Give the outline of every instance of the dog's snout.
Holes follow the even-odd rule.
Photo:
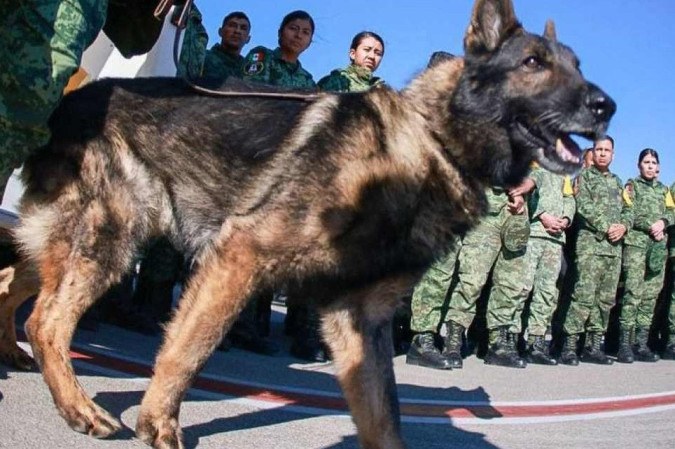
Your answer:
[[[608,122],[616,110],[616,104],[609,95],[608,95],[596,86],[590,84],[586,99],[586,104],[598,121]]]

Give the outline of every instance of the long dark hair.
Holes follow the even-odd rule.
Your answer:
[[[640,164],[647,155],[651,155],[655,158],[657,163],[660,164],[658,153],[656,150],[649,148],[644,148],[639,154],[638,160],[638,164]]]
[[[362,41],[366,38],[371,37],[375,39],[382,45],[382,50],[384,54],[385,46],[383,39],[376,33],[369,31],[362,31],[355,35],[352,40],[350,47],[351,50],[356,50]]]
[[[292,21],[297,19],[309,21],[311,27],[312,35],[314,34],[315,28],[315,24],[313,19],[310,14],[303,10],[297,10],[288,14],[283,18],[280,26],[278,30],[279,36],[287,24]]]

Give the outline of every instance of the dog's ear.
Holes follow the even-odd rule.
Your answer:
[[[471,20],[464,39],[464,47],[465,53],[478,56],[486,53],[490,53],[496,50],[506,38],[516,33],[523,33],[523,28],[516,18],[511,0],[476,0],[473,9]]]
[[[543,36],[549,40],[553,42],[557,42],[557,36],[556,34],[555,25],[553,21],[549,19],[546,23],[544,34]]]

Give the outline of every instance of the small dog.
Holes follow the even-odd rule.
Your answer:
[[[398,402],[391,358],[391,319],[397,302],[435,258],[448,249],[449,242],[475,225],[486,211],[485,185],[513,186],[526,177],[531,160],[553,171],[571,173],[580,167],[580,150],[570,137],[572,133],[592,139],[602,137],[615,110],[614,102],[598,88],[582,78],[574,52],[557,41],[551,21],[542,36],[527,33],[516,20],[510,0],[476,0],[465,40],[465,57],[436,62],[400,93],[385,87],[358,94],[320,94],[312,103],[271,98],[220,98],[200,95],[177,79],[103,80],[67,95],[51,119],[53,136],[50,144],[27,162],[23,173],[26,190],[21,203],[21,223],[15,234],[23,252],[40,277],[39,295],[25,330],[59,412],[74,430],[103,438],[119,430],[122,425],[85,395],[75,376],[67,353],[76,324],[87,308],[126,272],[141,244],[153,235],[166,234],[195,261],[196,267],[165,336],[139,416],[135,433],[155,448],[182,448],[178,417],[180,404],[190,384],[247,301],[257,291],[287,284],[315,300],[322,317],[322,331],[334,358],[337,374],[364,448],[402,448]],[[4,271],[6,284],[14,278],[19,294],[4,293],[2,359],[23,367],[31,361],[15,344],[13,310],[38,279],[26,261]]]

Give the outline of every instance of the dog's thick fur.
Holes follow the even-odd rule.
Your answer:
[[[485,211],[484,185],[514,185],[525,177],[532,159],[557,172],[571,172],[579,166],[578,152],[567,135],[574,132],[591,138],[603,136],[615,106],[605,94],[582,78],[572,51],[557,42],[551,24],[543,37],[526,33],[515,18],[510,0],[477,0],[465,41],[465,58],[441,62],[425,71],[400,93],[381,87],[362,94],[322,95],[312,103],[273,99],[202,97],[175,79],[104,80],[67,95],[51,120],[53,135],[50,145],[24,165],[26,191],[21,204],[21,224],[16,233],[26,255],[37,268],[41,285],[38,299],[25,329],[60,414],[73,429],[103,438],[121,429],[119,422],[90,400],[76,380],[67,352],[76,324],[86,309],[128,269],[139,246],[150,236],[167,233],[197,263],[158,355],[154,375],[142,403],[136,431],[140,439],[157,448],[182,448],[178,416],[180,403],[191,382],[251,295],[260,289],[289,284],[316,300],[322,317],[322,329],[336,364],[337,376],[349,404],[363,448],[402,448],[389,325],[397,300],[453,238],[475,225]],[[25,367],[31,360],[16,345],[11,314],[21,299],[4,295],[1,347],[3,360]],[[26,263],[4,270],[6,282],[14,276],[24,295],[34,276]]]

